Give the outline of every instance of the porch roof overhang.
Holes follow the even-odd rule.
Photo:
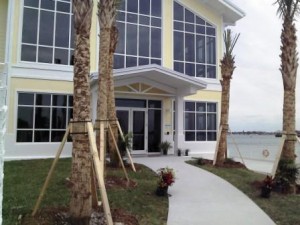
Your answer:
[[[225,25],[235,25],[235,23],[246,15],[244,11],[243,11],[229,0],[198,0],[198,1],[207,5],[212,8],[217,12],[218,12],[223,16],[223,20]]]
[[[194,78],[175,71],[169,69],[155,64],[140,66],[121,69],[117,69],[113,70],[114,76],[114,83],[115,87],[119,87],[128,85],[140,82],[155,87],[164,91],[172,95],[180,95],[184,96],[194,94],[199,90],[206,89],[207,83],[199,78]],[[91,84],[92,86],[96,84],[98,79],[98,72],[91,73]]]

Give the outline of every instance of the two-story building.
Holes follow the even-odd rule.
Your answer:
[[[123,0],[118,9],[117,24],[119,31],[119,40],[115,55],[114,69],[117,115],[124,132],[133,132],[133,154],[153,154],[159,152],[158,145],[162,140],[170,141],[173,147],[169,154],[174,154],[177,149],[190,149],[190,154],[212,153],[215,148],[220,114],[221,91],[219,62],[223,54],[223,32],[225,27],[232,25],[244,16],[243,12],[228,0]],[[5,31],[0,33],[0,59],[3,63],[0,67],[0,73],[8,75],[8,118],[6,140],[6,159],[26,158],[51,157],[55,154],[72,114],[72,109],[74,36],[72,24],[72,0],[0,0],[0,30]],[[96,108],[99,35],[96,4],[95,0],[91,36],[91,78],[93,116],[95,120]],[[67,143],[64,156],[70,155],[71,143]]]

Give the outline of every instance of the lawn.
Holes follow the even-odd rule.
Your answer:
[[[3,193],[4,197],[3,202],[3,225],[14,225],[19,224],[18,217],[30,214],[39,194],[53,160],[48,159],[44,160],[39,160],[17,161],[5,162],[4,173],[4,188]],[[123,209],[128,213],[136,216],[140,224],[147,225],[161,225],[166,224],[168,209],[168,198],[155,196],[154,191],[156,187],[157,178],[155,173],[149,169],[143,166],[138,166],[139,170],[135,173],[128,169],[130,179],[137,183],[136,188],[108,188],[108,196],[111,209]],[[71,159],[60,159],[55,171],[55,173],[51,181],[40,208],[48,207],[68,207],[70,194],[67,188],[65,179],[70,175]],[[112,169],[108,169],[107,175],[110,176],[124,177],[122,170]]]
[[[265,175],[260,174],[250,171],[246,169],[228,168],[215,168],[209,165],[201,166],[197,165],[196,160],[187,162],[191,164],[199,167],[213,173],[222,178],[226,180],[246,194],[250,198],[270,216],[274,222],[278,225],[300,225],[300,218],[299,214],[300,210],[300,195],[285,195],[273,192],[272,191],[271,196],[269,199],[261,198],[260,195],[260,190],[256,188],[253,184],[253,182],[258,181],[262,181],[265,177]]]

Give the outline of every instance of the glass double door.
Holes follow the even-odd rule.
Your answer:
[[[147,143],[147,139],[148,123],[147,125],[148,118],[147,111],[148,110],[144,109],[143,109],[121,108],[123,109],[117,109],[117,115],[119,122],[124,134],[131,132],[133,136],[132,139],[132,149],[133,153],[141,154],[146,153],[147,149],[146,150]]]

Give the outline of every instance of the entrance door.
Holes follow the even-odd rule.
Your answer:
[[[142,154],[146,153],[147,133],[147,122],[146,124],[147,118],[147,114],[145,109],[139,109],[125,108],[123,109],[118,109],[117,112],[117,116],[121,127],[124,133],[129,133],[130,131],[133,135],[132,142],[132,153],[135,154]]]
[[[146,122],[146,111],[144,110],[138,110],[134,109],[131,114],[132,116],[132,122],[131,120],[133,137],[132,144],[132,149],[135,153],[140,152],[142,152],[146,150],[145,146],[146,146]]]

